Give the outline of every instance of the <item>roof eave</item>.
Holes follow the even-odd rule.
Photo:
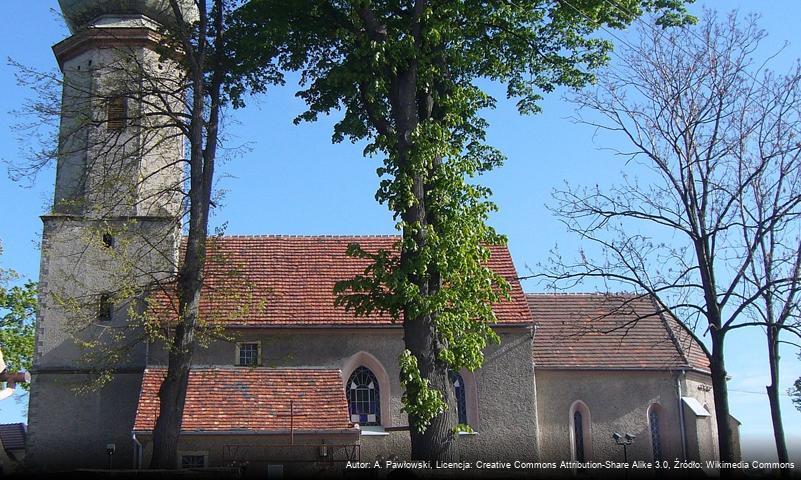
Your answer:
[[[403,322],[391,323],[393,324],[379,323],[374,324],[368,323],[330,323],[312,324],[296,323],[246,324],[236,324],[228,323],[224,324],[226,329],[403,329]],[[535,325],[534,321],[527,321],[525,322],[514,322],[496,323],[489,325],[493,328],[523,328],[527,329]]]
[[[220,430],[182,430],[180,435],[205,436],[261,436],[306,435],[341,435],[352,434],[356,435],[360,434],[360,429],[354,427],[350,428],[330,429],[296,429],[292,430],[286,429],[262,430],[242,429]],[[139,435],[150,435],[154,431],[147,429],[134,429],[133,433]]]
[[[624,367],[620,366],[616,367],[608,366],[599,367],[591,366],[538,366],[535,362],[534,366],[534,370],[574,371],[643,371],[652,372],[656,371],[669,372],[693,372],[707,375],[711,375],[711,372],[689,366],[657,367]]]

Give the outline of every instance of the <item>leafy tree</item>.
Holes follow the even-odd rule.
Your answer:
[[[591,36],[599,27],[623,28],[646,11],[659,11],[661,25],[690,21],[680,0],[629,0],[624,8],[601,0],[445,1],[251,0],[235,14],[236,69],[256,91],[261,88],[263,73],[270,65],[301,72],[304,89],[298,93],[309,107],[296,121],[315,121],[320,115],[339,110],[343,115],[334,128],[333,140],[369,141],[364,153],[384,156],[376,199],[390,209],[402,236],[396,251],[368,252],[353,244],[347,253],[373,261],[363,274],[337,285],[338,303],[363,316],[379,310],[403,321],[405,349],[399,360],[405,410],[409,415],[413,459],[452,458],[455,402],[447,370],[480,368],[484,346],[499,339],[490,326],[496,320],[491,306],[507,294],[508,283],[485,266],[490,253],[487,245],[506,241],[485,222],[495,207],[488,199],[490,190],[470,180],[502,164],[503,154],[484,142],[487,125],[480,112],[495,105],[496,100],[475,83],[479,78],[504,83],[522,113],[538,112],[540,96],[560,86],[579,87],[591,81],[593,70],[606,62],[611,43]]]
[[[740,20],[733,14],[721,21],[710,11],[698,26],[666,31],[647,24],[641,29],[638,41],[621,49],[622,65],[600,72],[598,86],[578,94],[579,121],[622,136],[627,146],[616,152],[642,168],[644,181],[624,173],[622,181],[609,188],[568,186],[555,192],[555,212],[569,229],[580,236],[585,246],[576,259],[564,258],[555,250],[541,276],[567,287],[588,279],[625,285],[645,295],[651,295],[676,316],[709,333],[711,346],[711,373],[721,461],[734,461],[735,447],[730,420],[724,347],[727,334],[736,329],[759,326],[767,331],[771,365],[773,417],[780,457],[786,458],[778,404],[778,357],[779,333],[801,334],[798,326],[799,270],[801,263],[801,246],[798,234],[801,215],[801,146],[796,139],[801,125],[801,68],[796,67],[785,75],[772,74],[750,57],[766,34],[758,27],[755,15]]]
[[[12,270],[0,268],[0,347],[9,372],[14,372],[22,370],[30,370],[33,356],[34,338],[34,327],[33,322],[37,302],[36,283],[31,281],[26,282],[23,286],[8,287],[8,283],[19,278],[18,274]],[[28,389],[28,384],[23,384],[23,388]],[[2,255],[2,244],[0,244],[0,255]]]

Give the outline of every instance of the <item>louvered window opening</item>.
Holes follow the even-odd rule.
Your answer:
[[[379,385],[375,376],[368,368],[361,366],[355,370],[350,377],[346,386],[351,420],[352,423],[357,423],[362,426],[375,426],[380,425],[380,398]]]
[[[127,99],[122,96],[117,96],[112,98],[108,101],[107,110],[107,128],[110,130],[123,130],[127,125]]]

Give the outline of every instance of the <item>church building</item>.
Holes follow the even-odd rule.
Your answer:
[[[179,198],[168,193],[181,186],[182,172],[172,164],[184,155],[182,142],[161,138],[154,149],[142,123],[129,121],[149,105],[146,95],[121,94],[119,64],[159,71],[165,77],[175,74],[175,67],[156,53],[159,22],[169,22],[164,0],[59,0],[72,35],[53,47],[65,80],[53,211],[44,217],[35,360],[32,375],[25,462],[32,471],[59,471],[78,468],[147,469],[152,449],[152,433],[159,409],[158,390],[166,371],[167,356],[159,341],[143,341],[147,314],[169,314],[173,306],[169,293],[151,290],[148,298],[125,298],[123,293],[169,283],[180,257]],[[335,304],[334,284],[364,272],[366,262],[345,255],[353,242],[370,252],[395,249],[396,236],[305,236],[257,235],[210,237],[201,313],[211,331],[195,351],[181,433],[179,463],[182,468],[245,467],[248,473],[272,479],[295,473],[338,473],[347,463],[409,460],[408,419],[402,411],[398,358],[404,347],[402,324],[380,314],[358,317]],[[511,283],[511,298],[494,306],[501,343],[487,347],[482,369],[450,372],[460,421],[473,431],[454,434],[459,461],[517,463],[623,460],[624,452],[612,434],[633,438],[625,453],[628,460],[715,460],[717,440],[708,353],[691,331],[648,296],[595,294],[525,294],[510,254],[505,246],[494,246],[488,266]],[[129,341],[123,354],[87,359],[87,355],[115,341]],[[97,377],[100,361],[110,367],[108,380],[99,388],[88,388]]]

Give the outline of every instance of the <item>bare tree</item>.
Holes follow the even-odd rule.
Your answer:
[[[211,194],[219,131],[219,122],[225,74],[223,70],[225,56],[224,29],[225,1],[213,0],[209,6],[205,0],[197,1],[199,20],[193,25],[186,21],[178,21],[174,37],[177,44],[172,46],[184,55],[183,65],[187,73],[187,83],[190,87],[188,102],[189,119],[184,124],[189,146],[188,208],[189,212],[188,232],[184,257],[178,272],[178,318],[169,352],[167,375],[159,390],[160,408],[153,435],[154,444],[151,468],[174,468],[177,464],[178,444],[192,357],[195,345],[195,331],[198,323],[200,300],[203,283]],[[183,20],[182,9],[177,0],[169,0],[176,17]]]
[[[801,311],[801,236],[796,198],[801,190],[801,170],[799,166],[799,146],[793,143],[798,135],[795,122],[786,123],[786,118],[798,117],[798,111],[786,110],[799,106],[793,101],[785,103],[770,101],[766,103],[758,102],[758,108],[765,122],[771,125],[760,132],[758,142],[760,155],[744,154],[741,163],[749,163],[760,157],[772,156],[770,163],[746,183],[739,206],[743,247],[753,255],[743,272],[743,288],[735,294],[735,303],[745,306],[749,319],[760,324],[766,334],[770,384],[766,387],[770,408],[778,459],[780,463],[788,465],[781,470],[784,478],[791,475],[779,399],[780,347],[782,343],[795,344],[781,339],[781,333],[788,332],[801,338],[801,324],[798,319]],[[799,94],[797,74],[784,79],[775,79],[768,75],[763,83],[771,100]]]
[[[59,170],[53,211],[81,217],[80,242],[69,242],[73,248],[57,247],[67,266],[58,284],[64,288],[48,292],[47,299],[70,318],[63,326],[87,355],[86,362],[97,369],[101,379],[108,379],[114,367],[129,361],[147,343],[162,343],[169,352],[167,375],[159,391],[160,411],[154,430],[151,468],[176,468],[177,451],[192,356],[197,344],[210,336],[224,338],[223,329],[215,319],[199,315],[201,295],[240,295],[245,306],[249,295],[247,282],[229,282],[223,289],[204,289],[204,266],[213,241],[208,228],[223,112],[234,95],[239,106],[242,92],[230,70],[226,19],[239,0],[164,0],[162,11],[147,13],[160,21],[117,30],[98,28],[92,33],[114,47],[102,50],[101,58],[63,76],[41,73],[18,65],[21,81],[36,89],[38,97],[24,108],[30,121],[20,129],[31,136],[60,124],[57,142],[43,142],[40,148],[28,151],[29,162],[14,169],[16,176],[30,178],[43,167],[58,159]],[[147,48],[141,48],[142,40],[122,38],[137,29],[145,32]]]
[[[775,76],[750,58],[765,35],[758,27],[755,15],[740,19],[733,13],[720,22],[715,14],[708,11],[697,26],[663,30],[650,23],[640,29],[638,42],[622,47],[619,66],[601,72],[597,88],[578,93],[579,121],[622,138],[626,146],[614,151],[640,170],[642,179],[624,173],[619,183],[607,189],[567,186],[554,192],[553,210],[569,230],[578,234],[586,246],[577,260],[566,259],[555,249],[538,277],[552,280],[561,289],[589,279],[624,286],[655,297],[668,310],[711,336],[711,372],[721,461],[733,461],[736,451],[730,418],[724,349],[726,335],[735,329],[758,325],[768,329],[772,353],[780,331],[801,332],[792,320],[797,313],[799,218],[801,211],[801,166],[798,161],[801,99],[801,70],[797,67],[786,76]]]

